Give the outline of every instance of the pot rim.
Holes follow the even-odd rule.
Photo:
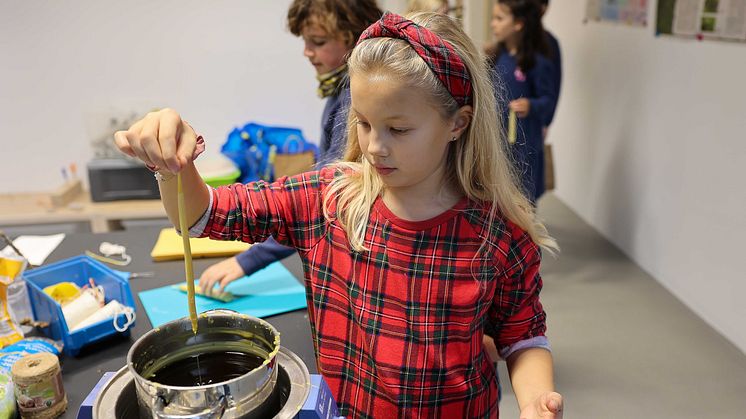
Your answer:
[[[128,351],[126,361],[126,367],[135,378],[136,383],[140,380],[150,385],[169,390],[181,391],[188,390],[206,390],[226,386],[242,380],[247,376],[264,367],[270,364],[274,364],[280,348],[280,333],[275,327],[265,320],[260,318],[226,309],[214,309],[198,314],[198,318],[203,317],[205,318],[213,316],[227,316],[240,317],[257,322],[268,328],[275,336],[275,347],[269,354],[262,364],[240,376],[224,381],[198,386],[177,386],[164,384],[147,379],[140,374],[133,366],[132,359],[134,349],[143,341],[147,338],[157,333],[162,328],[175,324],[185,322],[191,323],[190,317],[183,317],[163,324],[150,330],[135,341]],[[268,368],[275,369],[275,364]]]

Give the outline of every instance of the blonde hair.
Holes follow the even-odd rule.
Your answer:
[[[419,12],[442,12],[443,9],[448,9],[448,0],[409,0],[408,2],[407,13],[409,14]]]
[[[527,232],[535,243],[551,251],[558,250],[555,240],[549,236],[545,227],[536,217],[533,206],[519,188],[518,179],[507,156],[505,135],[500,124],[494,91],[488,71],[487,59],[477,51],[468,37],[450,17],[436,13],[417,13],[408,18],[414,22],[429,29],[451,44],[466,65],[471,75],[473,90],[473,116],[469,126],[456,141],[450,143],[445,165],[446,182],[450,182],[471,200],[489,204],[489,223],[493,222],[499,213]],[[334,179],[324,199],[324,212],[327,219],[331,219],[332,198],[336,196],[336,218],[345,230],[352,248],[357,251],[365,251],[364,239],[372,205],[384,188],[383,182],[364,156],[358,141],[355,116],[351,111],[348,116],[348,139],[344,159],[336,164],[346,173]],[[354,48],[348,61],[349,74],[384,74],[411,87],[427,93],[444,118],[454,116],[460,107],[425,62],[406,41],[389,38],[374,38],[363,41]]]

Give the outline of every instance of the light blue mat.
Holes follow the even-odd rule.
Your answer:
[[[198,313],[213,309],[224,308],[257,317],[264,317],[295,310],[306,307],[305,288],[280,262],[276,262],[251,275],[238,279],[227,286],[226,290],[237,296],[235,300],[225,303],[197,295],[195,299],[196,307]],[[167,322],[188,316],[187,294],[176,288],[184,283],[177,284],[140,292],[139,297],[153,327],[157,327]]]

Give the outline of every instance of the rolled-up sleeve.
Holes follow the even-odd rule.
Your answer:
[[[541,347],[549,350],[549,344],[545,336],[546,324],[546,315],[538,296],[542,288],[542,281],[539,271],[541,259],[541,254],[538,247],[525,232],[518,232],[517,226],[514,231],[514,237],[507,253],[505,268],[497,286],[492,306],[489,311],[489,324],[486,331],[494,340],[500,355],[504,358],[519,350],[531,347]]]
[[[209,186],[207,187],[209,194],[209,203],[207,208],[201,217],[193,226],[189,228],[189,237],[200,237],[202,234],[209,220],[212,213],[212,207],[214,190]]]

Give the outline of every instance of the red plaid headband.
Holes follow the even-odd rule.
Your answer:
[[[417,53],[427,64],[436,76],[443,84],[457,103],[463,106],[471,103],[472,89],[469,71],[452,46],[435,33],[397,14],[386,12],[381,19],[370,26],[361,34],[357,44],[367,39],[383,37],[400,39],[409,43]]]

